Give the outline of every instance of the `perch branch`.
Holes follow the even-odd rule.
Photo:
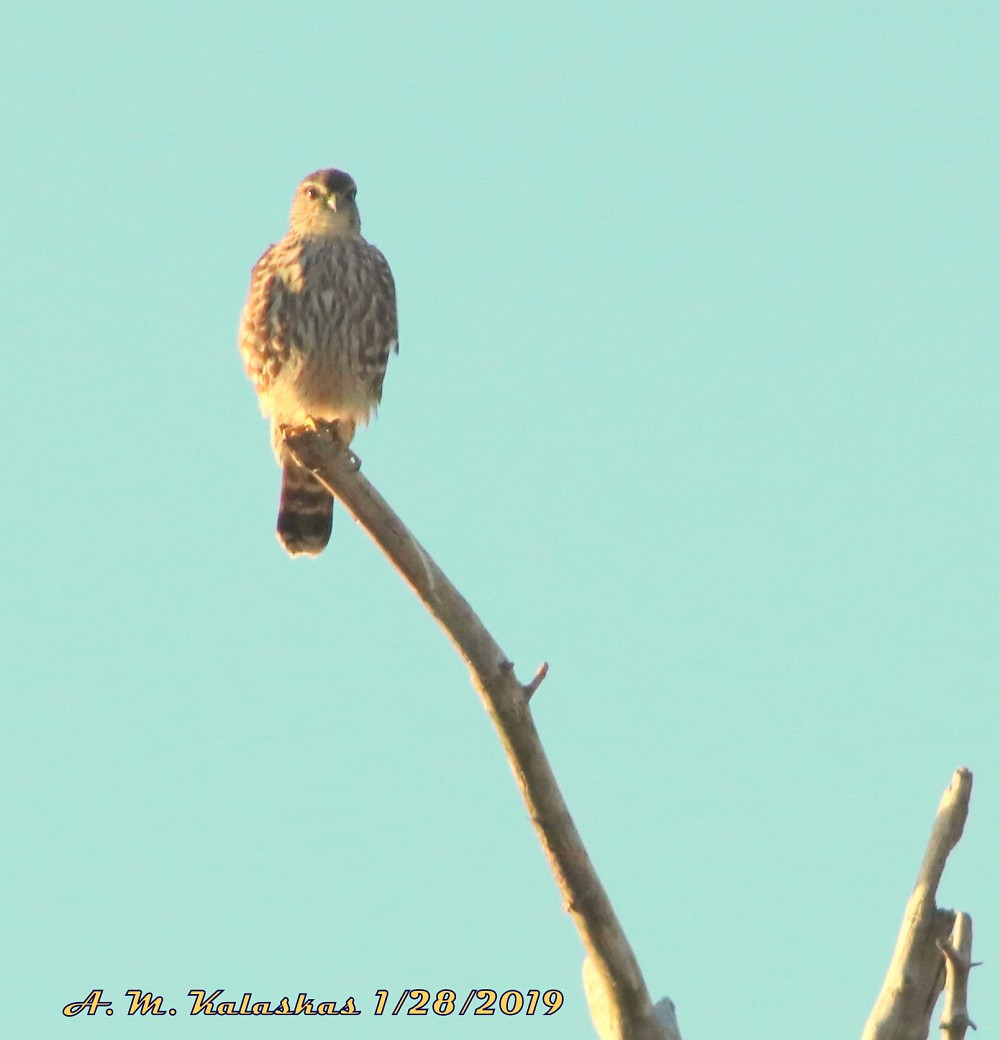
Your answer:
[[[620,1036],[632,1040],[663,1040],[664,1032],[655,1016],[639,966],[564,802],[530,714],[528,698],[544,677],[544,666],[527,687],[517,681],[512,665],[470,606],[372,485],[352,465],[348,454],[328,429],[285,431],[285,443],[292,455],[338,498],[380,548],[442,628],[470,669],[472,680],[497,731],[531,819],[569,912],[614,1010]]]
[[[972,774],[967,768],[959,768],[942,798],[914,890],[908,902],[892,959],[880,993],[863,1032],[863,1040],[926,1040],[933,1008],[943,986],[945,964],[940,945],[947,941],[955,922],[955,911],[937,908],[936,893],[949,854],[961,838],[968,811],[972,785]]]

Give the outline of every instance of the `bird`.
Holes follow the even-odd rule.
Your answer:
[[[263,414],[270,419],[272,447],[283,472],[276,534],[289,555],[318,555],[329,542],[334,499],[312,474],[297,463],[284,446],[284,429],[331,423],[343,446],[349,445],[358,426],[369,423],[380,403],[388,357],[399,348],[395,283],[388,263],[382,253],[362,236],[356,182],[347,172],[332,167],[312,172],[300,182],[293,197],[288,231],[280,241],[270,246],[252,268],[249,290],[239,323],[238,345],[245,369],[255,388]]]

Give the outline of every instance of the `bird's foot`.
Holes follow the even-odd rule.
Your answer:
[[[349,445],[341,435],[341,423],[338,419],[331,420],[319,419],[309,416],[303,423],[296,425],[280,425],[280,431],[284,439],[307,432],[311,432],[328,435],[331,440],[345,459],[351,471],[356,472],[361,469],[361,459],[350,449]]]
[[[360,471],[361,459],[349,448],[349,442],[341,434],[342,426],[338,419],[332,420],[310,420],[317,431],[329,433],[342,449],[343,454],[350,468],[354,472]],[[352,436],[354,427],[353,423],[348,434]]]

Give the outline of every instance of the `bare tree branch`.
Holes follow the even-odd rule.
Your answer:
[[[961,838],[968,811],[972,785],[972,774],[967,768],[959,768],[942,798],[914,890],[907,904],[892,960],[880,993],[863,1033],[863,1040],[926,1040],[930,1026],[930,1017],[944,982],[945,964],[941,949],[952,931],[956,916],[954,911],[939,909],[936,904],[936,892],[949,854]]]
[[[531,717],[528,700],[544,676],[546,665],[526,687],[516,680],[512,664],[465,600],[381,496],[357,470],[357,459],[342,446],[330,429],[285,431],[285,442],[290,451],[343,504],[376,543],[441,626],[470,669],[473,682],[495,726],[532,821],[564,899],[564,905],[574,921],[610,1009],[611,1031],[601,1035],[636,1040],[664,1040],[665,1032],[655,1015],[639,966],[566,807]]]
[[[971,959],[973,929],[971,917],[959,911],[956,916],[953,930],[949,939],[940,945],[946,960],[945,996],[940,1027],[944,1040],[964,1040],[968,1028],[977,1029],[968,1014],[968,984],[970,970],[974,965]]]

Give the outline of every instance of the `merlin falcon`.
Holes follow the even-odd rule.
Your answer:
[[[283,474],[276,534],[289,554],[319,554],[330,540],[333,499],[308,470],[298,465],[284,447],[284,429],[331,422],[342,444],[349,445],[357,426],[366,424],[378,408],[389,354],[399,348],[394,280],[383,254],[362,237],[354,180],[342,170],[324,169],[308,175],[297,188],[292,204],[289,230],[283,239],[267,249],[252,269],[250,288],[240,321],[239,349],[265,416],[270,418],[273,447]]]

